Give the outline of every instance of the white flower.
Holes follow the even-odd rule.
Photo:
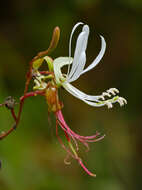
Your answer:
[[[116,96],[110,99],[105,100],[105,97],[109,97],[109,98],[119,92],[116,88],[111,88],[105,92],[102,93],[102,95],[94,96],[85,94],[85,93],[79,90],[70,84],[72,82],[76,80],[83,74],[92,69],[99,63],[103,56],[105,52],[106,47],[106,43],[103,37],[101,36],[100,35],[101,41],[101,49],[98,55],[90,65],[86,68],[83,67],[85,67],[86,59],[86,50],[88,41],[89,31],[89,27],[88,25],[84,25],[82,24],[84,23],[80,22],[73,27],[70,38],[69,45],[69,57],[61,57],[57,58],[53,61],[53,65],[55,77],[56,82],[58,86],[62,86],[63,87],[70,93],[77,98],[92,106],[98,107],[106,105],[109,107],[107,108],[112,108],[112,104],[116,102],[120,103],[120,107],[128,102],[123,98],[118,96]],[[83,25],[82,30],[77,39],[76,46],[74,54],[74,58],[71,57],[71,43],[73,34],[76,29],[79,25]],[[63,74],[61,70],[61,68],[66,65],[68,65],[68,70],[67,74]]]

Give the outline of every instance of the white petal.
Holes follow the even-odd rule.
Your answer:
[[[56,82],[57,84],[61,84],[61,82],[65,80],[65,79],[61,71],[61,69],[64,65],[68,65],[72,63],[73,62],[73,58],[69,57],[58,57],[60,58],[56,58],[53,62],[53,65],[54,71]]]
[[[92,69],[99,63],[103,56],[105,52],[106,47],[106,43],[104,38],[101,36],[100,35],[101,39],[101,50],[95,60],[80,74],[82,74]]]
[[[88,100],[83,100],[85,103],[91,106],[96,107],[100,107],[105,105],[107,104],[103,103],[98,104],[94,102],[86,101]]]
[[[69,45],[69,57],[71,57],[71,45],[72,37],[74,33],[78,26],[84,24],[82,22],[78,22],[73,28],[70,36]]]
[[[83,92],[79,90],[75,87],[69,83],[68,82],[64,82],[62,85],[66,90],[74,96],[82,100],[90,101],[94,101],[99,102],[99,100],[100,96],[96,96],[88,95]]]
[[[70,71],[67,77],[69,80],[71,78],[77,67],[79,63],[79,61],[78,61],[80,57],[82,51],[82,47],[84,42],[84,40],[86,33],[85,32],[81,32],[78,37],[76,44],[76,46],[75,50],[73,63]]]
[[[100,101],[97,100],[97,96],[95,97],[96,96],[92,96],[96,102],[92,102],[87,99],[89,99],[89,95],[86,94],[77,89],[70,84],[66,82],[61,85],[70,93],[77,98],[83,101],[89,105],[96,107],[100,107],[105,105],[105,103],[97,103]],[[96,101],[95,99],[96,97]]]
[[[70,82],[72,82],[79,78],[85,66],[86,60],[86,52],[85,52],[87,47],[89,32],[89,27],[88,25],[84,25],[82,31],[85,32],[85,33],[82,45],[81,44],[80,51],[81,55],[80,56],[78,51],[77,54],[76,52],[77,58],[75,59],[74,57],[73,65],[70,73],[68,77],[67,76],[67,81]],[[76,60],[77,59],[78,59],[78,61]],[[74,66],[74,71],[73,69]]]
[[[73,81],[77,79],[78,77],[77,78],[72,80],[72,78],[74,74],[77,75],[77,73],[78,73],[80,77],[80,75],[83,70],[81,70],[79,69],[78,71],[78,68],[83,68],[84,70],[84,68],[86,61],[84,63],[84,59],[82,58],[82,54],[83,54],[87,54],[85,52],[87,47],[89,32],[89,27],[88,25],[84,25],[82,31],[79,36],[77,40],[76,47],[74,55],[74,59],[70,73],[68,72],[69,73],[67,78],[69,82],[70,81]],[[81,67],[80,64],[81,64],[83,63],[83,64]],[[85,59],[86,59],[86,55],[85,55]],[[80,70],[80,73],[78,72]]]
[[[79,78],[84,68],[86,61],[86,56],[85,52],[82,52],[82,53],[78,61],[78,68],[77,66],[76,70],[70,79],[67,79],[68,82],[72,82]]]
[[[77,91],[72,88],[72,84],[71,86],[68,82],[64,82],[62,85],[68,92],[77,98],[80,99],[82,98],[81,94],[77,92]]]
[[[70,36],[69,45],[69,57],[71,57],[71,44],[73,35],[78,26],[84,24],[82,22],[78,22],[73,28]],[[68,69],[67,76],[69,74],[70,66],[69,64]]]
[[[86,34],[83,45],[82,50],[82,51],[86,51],[87,46],[88,42],[89,30],[89,26],[88,25],[84,25],[82,31],[84,31]]]

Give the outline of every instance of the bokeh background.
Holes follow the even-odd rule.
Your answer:
[[[141,102],[142,94],[142,55],[141,51],[142,43],[142,0],[54,0],[50,1],[46,0],[6,0],[0,2],[0,103],[2,103],[7,96],[11,95],[17,99],[22,95],[25,81],[25,75],[28,68],[28,62],[40,51],[47,49],[49,45],[53,28],[58,25],[61,30],[61,38],[58,46],[51,56],[54,58],[68,55],[68,48],[69,36],[72,29],[73,25],[79,21],[86,23],[90,26],[90,33],[87,54],[87,64],[91,63],[98,53],[100,49],[100,34],[105,37],[107,45],[107,49],[104,57],[98,66],[93,70],[83,75],[73,84],[78,88],[89,94],[99,94],[111,87],[117,87],[120,91],[120,95],[124,97],[128,100],[128,104],[121,108],[117,103],[113,109],[108,110],[107,107],[97,108],[90,107],[82,102],[73,97],[64,90],[60,91],[60,98],[64,103],[64,107],[63,112],[67,122],[73,130],[83,135],[91,135],[97,130],[107,136],[101,142],[90,144],[90,152],[86,153],[84,147],[80,146],[80,154],[89,169],[98,175],[95,179],[87,175],[74,159],[71,165],[65,165],[63,161],[66,154],[56,139],[55,130],[55,118],[51,114],[51,125],[48,121],[48,109],[43,97],[37,97],[28,99],[25,103],[19,128],[13,133],[5,139],[0,142],[0,158],[2,165],[0,172],[0,190],[76,190],[87,189],[92,190],[96,189],[101,190],[134,190],[142,188],[142,129],[141,125],[142,119],[142,106]],[[13,121],[8,110],[3,106],[0,110],[0,131],[6,130],[12,125]],[[73,43],[74,48],[77,32],[76,32]],[[65,136],[60,131],[61,137]]]

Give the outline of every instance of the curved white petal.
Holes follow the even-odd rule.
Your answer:
[[[78,37],[77,41],[74,55],[74,59],[71,70],[70,71],[69,73],[68,71],[67,77],[68,81],[72,81],[76,80],[80,75],[83,70],[78,69],[79,68],[83,68],[84,70],[84,68],[86,61],[86,57],[85,52],[87,47],[89,32],[89,27],[88,25],[84,25],[82,29],[82,31]],[[74,75],[77,76],[77,74],[79,74],[78,77],[76,77],[76,79],[72,79]],[[85,57],[83,60],[82,55],[84,54],[85,56],[83,57]],[[78,71],[80,70],[80,74]],[[81,65],[82,64],[84,65]]]
[[[58,57],[60,58],[56,58],[53,62],[53,66],[56,82],[59,86],[61,83],[62,82],[66,80],[66,79],[63,75],[61,71],[61,69],[64,65],[68,65],[72,63],[73,62],[73,58],[69,57]]]
[[[80,57],[82,51],[82,47],[84,42],[84,40],[86,33],[85,32],[81,32],[78,37],[76,44],[75,53],[74,54],[74,58],[71,69],[67,77],[69,80],[71,78],[77,67],[79,63],[79,61],[78,61]]]
[[[92,96],[86,94],[80,91],[74,87],[70,84],[66,82],[61,85],[70,93],[77,98],[83,101],[89,105],[96,107],[100,107],[105,105],[105,103],[99,103],[97,96],[95,97],[96,96]],[[89,97],[92,97],[93,100],[93,97],[94,97],[94,101],[97,101],[95,102],[89,101]]]
[[[78,22],[73,28],[70,36],[69,45],[69,57],[71,57],[71,45],[72,37],[74,33],[78,26],[84,24],[82,22]]]
[[[107,104],[104,103],[100,103],[100,104],[93,102],[85,100],[83,100],[85,103],[91,106],[96,107],[101,107]]]
[[[68,83],[66,82],[61,85],[68,91],[68,92],[74,96],[79,99],[82,99],[82,97],[81,93],[78,92],[71,87],[73,86]]]
[[[78,26],[84,24],[82,22],[78,22],[73,28],[70,36],[69,45],[69,57],[71,57],[71,44],[73,35]],[[68,68],[67,75],[69,74],[70,66],[69,64]]]
[[[107,105],[104,103],[98,103],[98,104],[94,102],[91,102],[87,100],[81,100],[83,101],[87,104],[94,107],[101,107]]]
[[[85,52],[87,47],[89,32],[89,27],[88,25],[84,25],[82,31],[86,33],[85,34],[81,48],[81,53],[80,57],[78,54],[78,61],[76,64],[75,60],[76,62],[75,58],[74,61],[73,65],[74,63],[76,67],[73,74],[71,73],[70,71],[70,77],[67,77],[67,81],[70,82],[72,82],[78,79],[80,76],[85,66],[86,62],[86,52]],[[72,74],[72,77],[71,75]]]
[[[105,52],[106,48],[106,43],[104,38],[102,37],[104,36],[100,36],[101,38],[101,49],[98,55],[92,63],[84,70],[83,71],[81,74],[83,74],[88,71],[92,69],[99,63],[103,56]]]
[[[69,83],[68,82],[64,82],[62,85],[67,91],[76,97],[82,100],[90,101],[94,101],[99,102],[99,98],[102,96],[96,96],[88,95],[83,92],[79,90],[75,87]]]
[[[88,25],[84,25],[82,31],[84,31],[86,34],[83,45],[82,50],[82,51],[86,51],[87,46],[88,42],[89,32],[89,26]]]
[[[86,56],[85,52],[82,52],[80,58],[79,58],[77,67],[74,73],[71,78],[67,79],[68,82],[72,82],[79,78],[84,68],[86,61]]]

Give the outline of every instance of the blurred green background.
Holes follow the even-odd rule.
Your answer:
[[[5,139],[0,142],[0,159],[2,162],[2,167],[0,171],[0,190],[76,190],[87,189],[92,190],[96,189],[101,190],[123,190],[127,189],[132,190],[141,189],[142,169],[142,107],[141,103],[142,93],[142,58],[141,54],[142,40],[142,0],[54,0],[50,1],[46,0],[6,0],[1,2],[0,9],[0,102],[2,103],[7,96],[11,95],[17,99],[22,95],[25,81],[25,75],[28,68],[28,62],[40,51],[47,49],[49,45],[53,28],[58,25],[61,30],[61,36],[58,48],[50,55],[54,58],[60,56],[68,56],[68,48],[69,36],[73,26],[80,21],[84,22],[90,26],[90,33],[87,54],[87,65],[97,56],[100,49],[100,34],[105,37],[107,45],[107,49],[104,57],[98,66],[93,70],[83,75],[73,84],[78,88],[89,94],[93,94],[97,95],[111,87],[117,87],[120,91],[120,95],[124,97],[128,100],[128,104],[121,108],[117,103],[113,109],[108,110],[107,107],[97,108],[90,107],[72,96],[63,90],[60,93],[60,98],[64,103],[64,107],[63,112],[67,122],[73,130],[83,135],[89,135],[94,134],[96,130],[106,135],[105,139],[97,143],[90,144],[90,152],[86,153],[84,147],[80,145],[80,153],[88,168],[98,176],[95,179],[87,175],[77,163],[73,159],[71,165],[65,165],[63,161],[66,154],[56,139],[55,130],[55,118],[51,115],[51,125],[48,121],[48,109],[43,97],[37,97],[28,99],[25,103],[19,128],[13,133]],[[13,121],[8,110],[4,107],[0,109],[0,131],[7,130],[12,125]],[[77,34],[76,32],[74,39],[74,45]]]

